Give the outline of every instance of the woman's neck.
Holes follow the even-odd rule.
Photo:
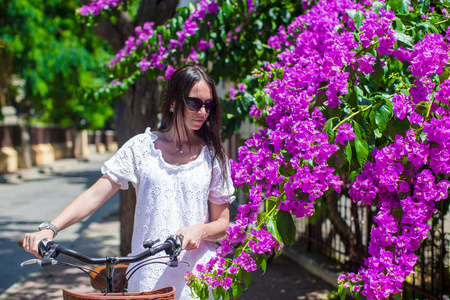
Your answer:
[[[180,129],[176,130],[174,126],[167,131],[163,133],[166,140],[167,141],[173,142],[176,144],[177,148],[182,148],[190,143],[195,144],[197,139],[197,138],[196,134],[192,131],[193,132],[188,132],[186,133],[184,129]]]

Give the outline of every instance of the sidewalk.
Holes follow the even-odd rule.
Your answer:
[[[254,272],[252,283],[239,299],[246,300],[256,300],[275,299],[280,296],[284,299],[327,299],[328,293],[336,290],[336,271],[332,271],[319,259],[306,253],[301,253],[292,249],[285,249],[284,254],[270,262],[264,275],[259,272]],[[91,286],[88,276],[77,269],[55,266],[44,268],[37,272],[32,274],[24,281],[17,282],[0,295],[0,300],[19,300],[26,299],[45,300],[62,299],[62,288],[81,293],[90,293],[95,292]],[[119,236],[120,226],[117,213],[113,213],[105,216],[97,222],[92,222],[69,247],[81,251],[88,256],[99,257],[119,255]],[[56,162],[51,167],[34,169],[7,176],[0,176],[0,180],[4,179],[11,183],[24,184],[29,180],[37,180],[54,173],[61,173],[76,170],[81,170],[89,161],[74,159],[65,159]],[[88,160],[90,161],[98,159],[105,161],[111,154],[95,155]]]

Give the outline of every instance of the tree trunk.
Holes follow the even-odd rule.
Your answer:
[[[116,104],[115,113],[115,119],[116,131],[118,139],[118,143],[122,145],[131,137],[144,131],[147,127],[156,128],[158,121],[158,110],[160,94],[160,85],[156,82],[142,78],[137,80],[135,85],[130,88],[122,99]],[[136,202],[136,194],[134,189],[131,184],[128,190],[121,191],[119,216],[121,223],[121,251],[122,255],[126,255],[131,252],[131,240],[133,231],[134,219],[134,214]]]
[[[17,119],[21,137],[21,151],[19,155],[20,159],[20,167],[23,168],[28,169],[32,167],[31,148],[31,136],[29,131],[29,127],[27,125],[27,113],[28,109],[24,103],[22,102],[19,103],[17,99],[14,96],[9,98],[12,105],[16,110]]]
[[[0,44],[0,66],[1,64],[0,71],[0,117],[2,116],[1,109],[2,107],[6,106],[6,101],[5,92],[8,87],[10,83],[11,79],[13,56],[8,52],[4,49],[3,50],[4,45]]]
[[[330,215],[330,220],[340,237],[345,246],[346,252],[349,256],[351,263],[355,263],[362,266],[365,252],[363,245],[360,243],[361,237],[356,235],[348,225],[342,217],[339,211],[338,212],[337,204],[339,200],[339,194],[333,190],[327,195],[326,200],[327,205]]]
[[[20,115],[18,113],[19,117],[18,120],[21,136],[21,151],[20,155],[21,165],[22,168],[28,169],[32,167],[31,148],[31,138],[28,127],[26,126],[24,118]]]
[[[76,126],[72,126],[70,129],[70,133],[71,137],[72,146],[70,150],[70,158],[75,158],[76,156],[76,146],[77,134],[77,130]]]
[[[160,95],[160,86],[158,82],[154,81],[150,81],[145,78],[137,79],[137,81],[117,103],[115,109],[115,128],[119,146],[121,146],[130,138],[136,134],[143,132],[146,127],[156,128],[158,121],[158,110]],[[129,15],[125,12],[120,12],[117,16],[117,20],[115,24],[106,19],[101,22],[95,29],[96,34],[105,40],[109,42],[115,51],[119,51],[123,46],[128,37],[134,33],[134,28],[148,22],[154,22],[156,26],[163,24],[169,18],[174,16],[178,4],[178,0],[141,0],[137,15],[135,20],[131,20]],[[121,222],[121,253],[125,255],[131,252],[131,239],[133,228],[135,204],[136,198],[134,189],[130,186],[130,190],[121,192],[119,217]]]

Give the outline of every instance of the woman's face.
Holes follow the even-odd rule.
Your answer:
[[[206,112],[205,106],[202,106],[199,110],[195,111],[188,109],[185,104],[184,112],[185,116],[185,123],[188,128],[192,130],[199,130],[210,114]],[[189,93],[188,97],[198,98],[204,103],[208,101],[213,101],[212,92],[210,87],[206,81],[202,80],[193,85],[193,86]]]

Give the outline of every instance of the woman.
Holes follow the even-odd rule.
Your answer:
[[[137,198],[132,245],[132,255],[143,251],[142,242],[146,239],[162,239],[174,233],[183,237],[183,251],[179,259],[190,263],[190,268],[183,263],[177,268],[154,265],[141,269],[129,279],[129,291],[145,291],[167,286],[175,286],[178,299],[191,299],[191,292],[184,279],[186,271],[192,271],[198,263],[204,264],[215,254],[214,241],[225,234],[229,223],[229,204],[234,200],[232,183],[229,174],[228,161],[221,144],[219,131],[221,113],[218,99],[213,80],[201,67],[189,65],[177,70],[169,79],[163,95],[161,126],[154,133],[148,127],[145,132],[134,137],[125,143],[112,158],[107,161],[102,168],[103,176],[90,188],[79,196],[52,221],[41,224],[38,232],[24,235],[24,249],[38,256],[37,245],[42,238],[53,238],[56,233],[82,220],[91,214],[116,192],[120,189],[127,189],[130,181],[136,189]]]

